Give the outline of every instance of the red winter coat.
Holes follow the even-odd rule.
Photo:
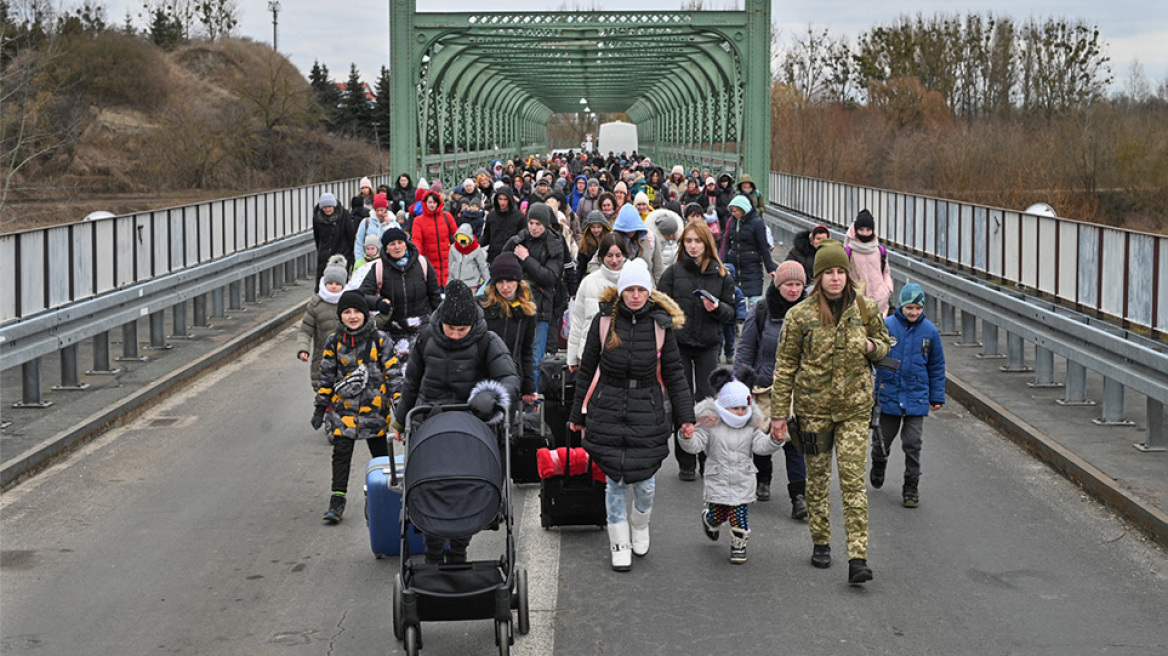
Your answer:
[[[448,262],[448,255],[457,227],[451,215],[443,209],[444,204],[440,194],[430,191],[423,198],[421,215],[414,219],[411,229],[411,239],[421,253],[435,266],[439,286],[446,287],[449,271]],[[432,213],[427,209],[425,200],[433,195],[438,201],[437,211]]]

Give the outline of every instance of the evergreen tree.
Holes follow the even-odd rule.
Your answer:
[[[167,51],[173,51],[183,40],[183,25],[179,17],[162,7],[157,7],[152,10],[149,32],[151,39],[154,44]]]
[[[343,133],[356,138],[364,138],[372,135],[372,108],[366,96],[364,86],[355,63],[351,65],[350,75],[346,84],[346,91],[343,98],[338,126]]]
[[[391,122],[390,104],[391,90],[389,69],[383,65],[375,87],[376,100],[373,109],[373,116],[372,123],[376,130],[376,136],[382,146],[388,147]]]
[[[330,78],[327,66],[320,64],[319,61],[315,61],[309,77],[310,85],[314,93],[315,99],[320,106],[330,130],[335,130],[338,126],[339,111],[342,101],[342,94],[333,83]]]

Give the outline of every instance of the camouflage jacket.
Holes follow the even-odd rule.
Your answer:
[[[818,316],[818,295],[813,295],[796,305],[787,313],[779,340],[773,381],[772,400],[793,398],[796,417],[809,420],[829,420],[834,423],[866,416],[870,413],[874,400],[874,387],[869,364],[884,358],[890,350],[889,334],[875,302],[861,295],[846,308],[837,326],[821,326]],[[772,407],[779,410],[778,418],[782,418],[788,406],[787,402],[777,403],[772,401]],[[877,346],[872,353],[865,354],[868,338]],[[861,313],[856,303],[866,303],[866,313]]]
[[[326,415],[328,429],[333,436],[354,439],[386,436],[393,396],[400,393],[402,382],[402,372],[391,342],[384,332],[373,330],[363,331],[358,335],[355,347],[339,337],[346,331],[341,327],[327,338],[322,354],[321,371],[315,407],[327,407],[331,410]],[[356,368],[363,359],[369,374],[367,385],[356,398],[346,399],[335,393],[332,388]],[[369,356],[365,358],[367,348]]]

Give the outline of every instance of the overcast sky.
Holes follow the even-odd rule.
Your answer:
[[[1162,0],[979,0],[909,0],[893,3],[864,0],[773,0],[771,18],[781,26],[785,38],[806,32],[808,24],[854,40],[856,35],[878,24],[888,24],[902,14],[968,13],[992,14],[1022,20],[1032,16],[1082,19],[1100,28],[1117,88],[1125,88],[1132,62],[1138,59],[1153,86],[1168,77],[1168,5]],[[353,2],[321,2],[317,0],[280,0],[279,48],[306,76],[316,59],[327,66],[335,79],[346,80],[351,63],[356,63],[364,81],[374,83],[382,66],[388,65],[388,0]],[[237,0],[241,20],[237,34],[270,43],[272,39],[272,14],[267,10],[268,0]],[[485,3],[468,0],[420,0],[418,9],[429,12],[504,11],[508,3]],[[597,0],[601,9],[676,10],[683,0]],[[121,23],[128,7],[136,14],[141,12],[142,0],[107,0],[108,22]],[[551,11],[564,4],[559,0],[526,0],[513,4],[534,11]],[[707,0],[707,8],[724,8],[734,0]],[[590,6],[590,0],[569,3]]]

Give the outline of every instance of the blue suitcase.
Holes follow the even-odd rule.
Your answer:
[[[404,465],[404,456],[398,455],[395,459],[398,476],[398,487],[391,487],[391,480],[388,456],[375,458],[370,461],[367,467],[365,490],[365,512],[370,535],[371,548],[376,557],[399,556],[401,551],[400,522],[402,503],[402,494],[401,485],[403,481]],[[411,556],[423,554],[425,547],[423,537],[411,525],[407,532]]]

